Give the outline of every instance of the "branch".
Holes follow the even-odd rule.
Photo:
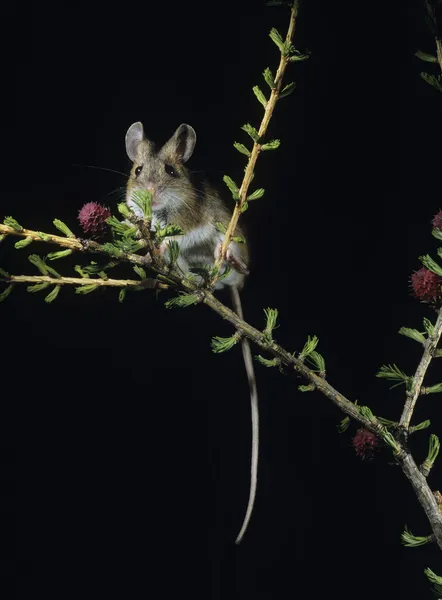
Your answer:
[[[220,273],[222,265],[225,259],[226,253],[236,228],[241,213],[246,206],[248,189],[252,180],[256,163],[263,146],[262,140],[266,132],[274,110],[276,103],[280,97],[281,88],[283,79],[288,63],[291,62],[289,54],[293,37],[295,31],[296,19],[298,12],[298,1],[295,0],[291,8],[290,21],[285,41],[281,48],[281,56],[280,61],[274,81],[269,100],[266,102],[264,115],[257,136],[257,140],[255,140],[238,194],[238,198],[229,224],[226,231],[219,255],[215,263],[215,273]],[[212,287],[217,279],[217,274],[211,281]]]
[[[421,391],[424,378],[429,365],[435,353],[436,348],[442,334],[442,307],[438,312],[438,317],[433,331],[429,334],[424,346],[424,351],[422,357],[414,375],[411,390],[407,392],[406,400],[399,424],[403,431],[408,432],[411,420],[416,403]]]
[[[0,235],[10,235],[24,238],[28,238],[34,241],[44,242],[70,249],[73,251],[94,253],[104,255],[108,257],[113,255],[105,245],[92,240],[73,237],[65,237],[36,231],[23,228],[17,229],[6,225],[0,224]],[[118,256],[119,261],[131,262],[140,266],[146,266],[150,265],[151,261],[150,255],[146,256],[142,256],[135,254],[121,251]],[[137,240],[141,247],[146,247],[147,243],[144,239]]]
[[[170,286],[151,278],[143,280],[115,279],[108,279],[84,277],[83,278],[69,277],[55,277],[40,275],[35,276],[21,275],[11,275],[7,277],[0,277],[0,282],[5,282],[15,284],[31,283],[32,284],[47,283],[51,285],[71,285],[104,287],[108,286],[115,287],[128,288],[132,287],[136,288],[157,289],[169,289]]]
[[[442,516],[433,493],[430,488],[425,478],[419,470],[410,452],[397,440],[391,435],[375,416],[367,417],[361,408],[342,395],[324,379],[311,370],[300,360],[273,341],[269,341],[264,334],[241,319],[230,309],[217,300],[211,292],[203,291],[203,302],[216,312],[224,319],[232,323],[238,331],[264,350],[276,358],[285,366],[291,367],[308,381],[319,391],[332,401],[340,410],[360,423],[367,429],[383,439],[385,443],[393,447],[394,456],[408,480],[409,480],[434,532],[438,545],[442,551]],[[438,316],[440,321],[442,322],[442,317]],[[388,436],[392,437],[389,441]]]

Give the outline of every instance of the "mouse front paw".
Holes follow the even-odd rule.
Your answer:
[[[164,258],[169,246],[169,239],[166,239],[162,241],[158,249],[159,251],[160,256]]]
[[[238,272],[246,275],[249,274],[249,270],[245,262],[241,259],[239,248],[237,242],[231,242],[228,247],[226,252],[225,261],[231,265]],[[221,253],[222,241],[219,241],[216,246],[214,256],[215,254],[215,259],[218,259]]]

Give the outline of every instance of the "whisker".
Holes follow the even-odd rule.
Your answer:
[[[109,192],[108,193],[107,195],[109,196],[113,194],[120,194],[116,197],[118,198],[122,198],[124,197],[126,192],[126,188],[121,186],[120,186]]]
[[[106,171],[118,174],[124,176],[125,178],[129,178],[129,175],[120,171],[113,169],[98,166],[81,164],[73,164],[70,166],[75,167],[81,167],[94,169]]]
[[[196,187],[194,189],[198,198],[206,198],[215,200],[219,200],[219,195],[217,194],[211,194],[207,192],[207,189],[200,189]]]
[[[190,214],[196,217],[197,217],[197,212],[193,207],[186,199],[187,198],[180,197],[179,202],[186,207]],[[171,202],[172,205],[175,205],[176,201],[176,196],[172,193],[167,191],[167,188],[163,193],[162,195],[165,200]]]

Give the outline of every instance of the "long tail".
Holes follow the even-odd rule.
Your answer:
[[[259,414],[257,388],[252,355],[249,342],[244,336],[241,340],[241,344],[245,366],[249,384],[251,405],[252,435],[251,466],[251,479],[249,499],[245,516],[241,529],[236,539],[236,544],[240,543],[248,526],[253,510],[255,500],[257,485],[258,462],[259,440]],[[231,286],[231,293],[233,307],[238,316],[243,320],[243,314],[239,291],[236,286]]]

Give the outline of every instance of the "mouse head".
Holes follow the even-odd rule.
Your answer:
[[[190,125],[181,124],[170,139],[157,152],[153,143],[145,137],[143,126],[141,122],[136,122],[130,126],[126,134],[126,151],[133,164],[127,185],[126,201],[130,207],[137,215],[140,211],[131,199],[133,192],[137,190],[150,190],[153,195],[152,207],[153,211],[160,211],[175,212],[194,195],[194,189],[189,179],[188,170],[183,166],[193,153],[196,141],[196,133]]]

